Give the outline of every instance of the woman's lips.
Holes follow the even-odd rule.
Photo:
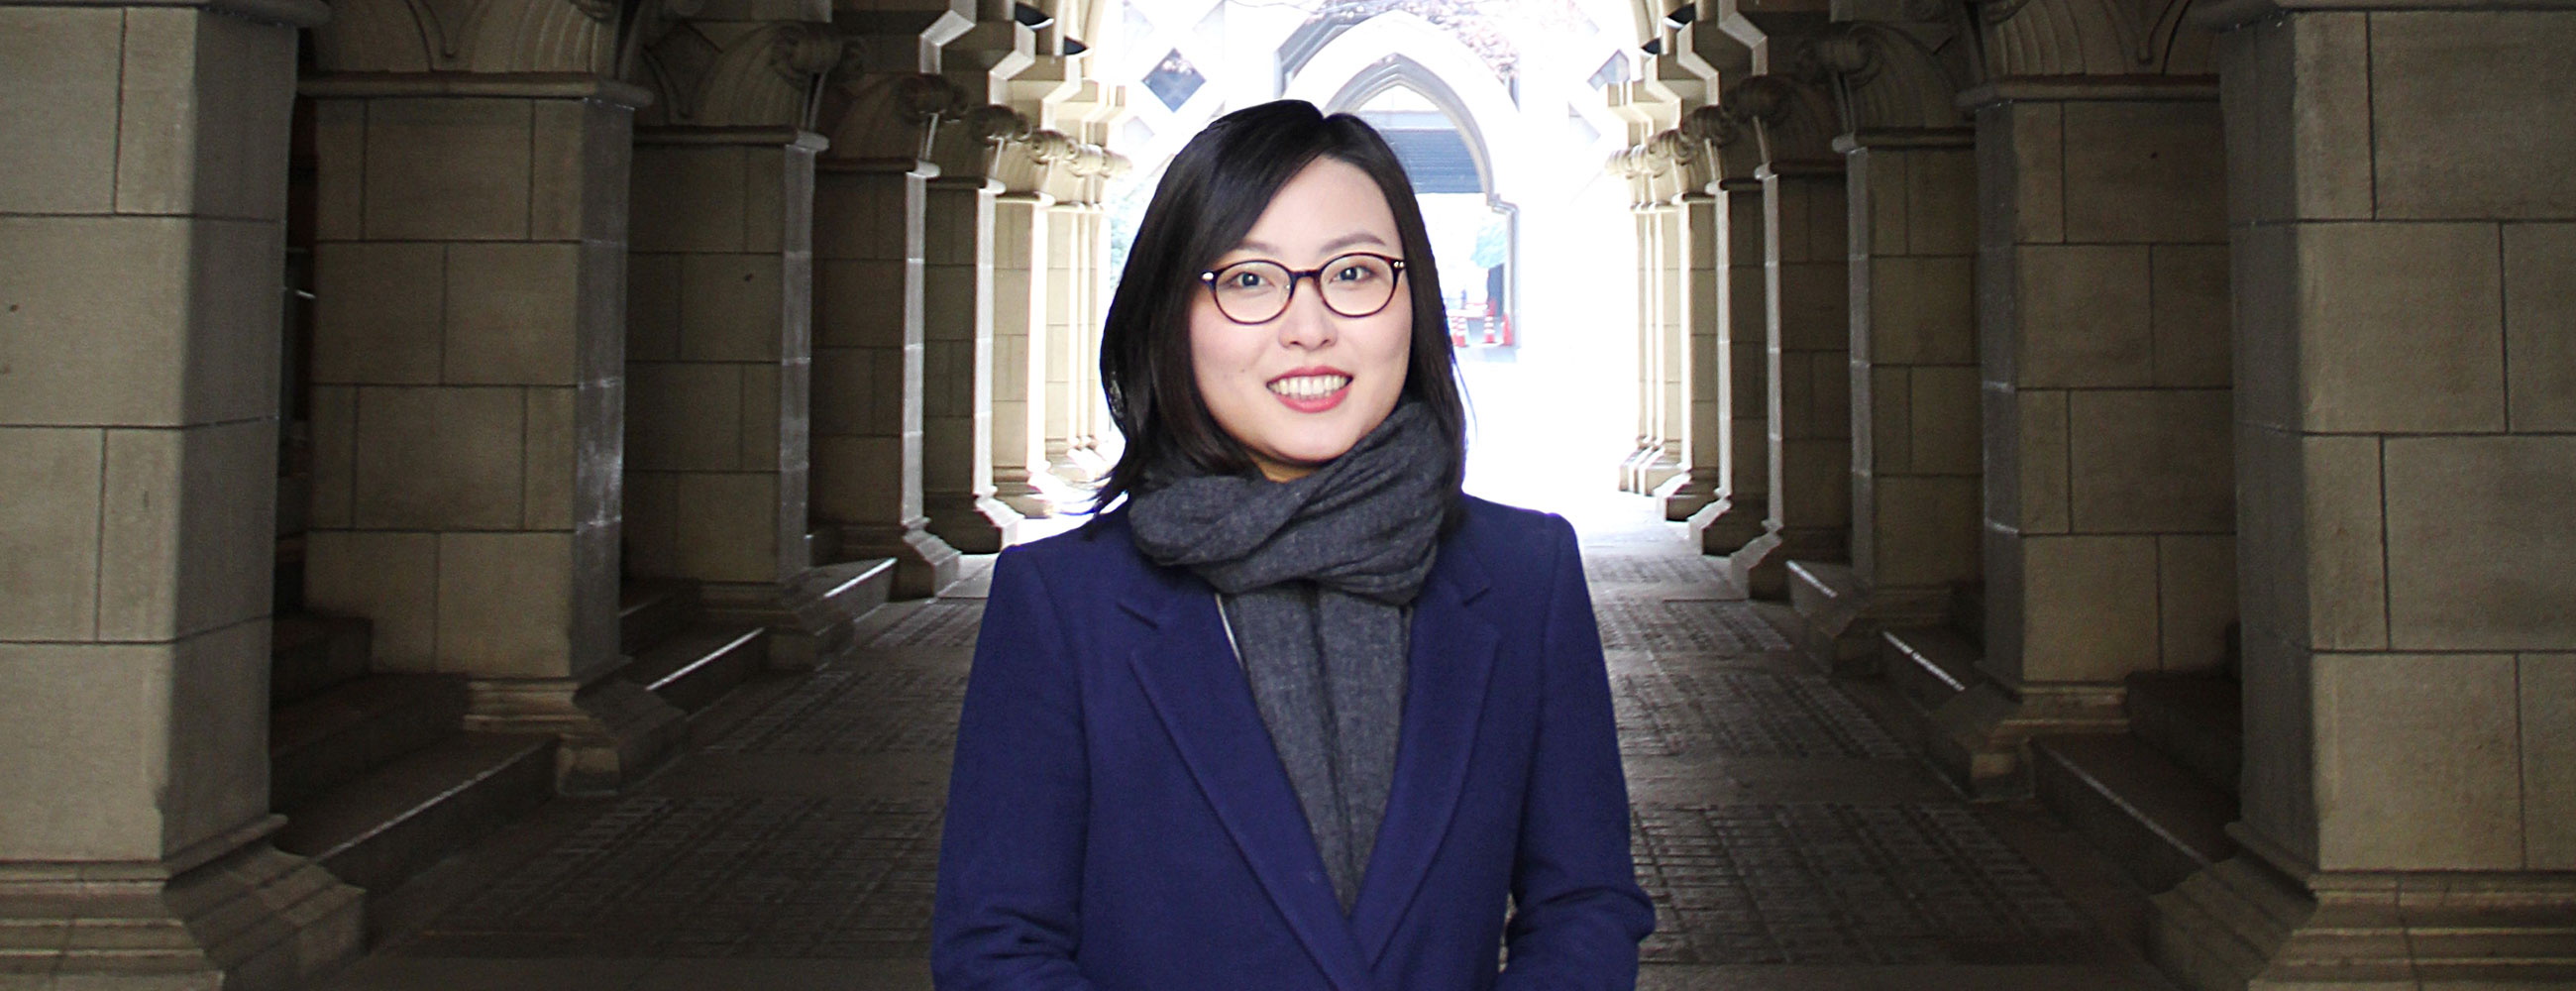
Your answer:
[[[1270,392],[1284,405],[1295,411],[1307,413],[1320,413],[1338,406],[1347,396],[1352,378],[1347,372],[1329,368],[1300,368],[1271,379],[1267,384]]]

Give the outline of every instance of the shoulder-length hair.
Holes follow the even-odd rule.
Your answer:
[[[1099,364],[1111,414],[1127,443],[1092,504],[1098,508],[1149,488],[1148,470],[1162,465],[1199,474],[1239,474],[1256,470],[1249,452],[1214,421],[1196,387],[1188,329],[1194,294],[1206,291],[1198,275],[1239,245],[1282,186],[1317,159],[1327,157],[1358,167],[1377,184],[1393,214],[1405,264],[1402,275],[1413,313],[1408,368],[1399,400],[1425,403],[1449,441],[1444,490],[1455,492],[1464,475],[1465,413],[1436,267],[1413,187],[1391,148],[1371,126],[1350,114],[1323,115],[1309,102],[1281,100],[1228,113],[1191,139],[1171,163],[1145,212],[1106,317]]]

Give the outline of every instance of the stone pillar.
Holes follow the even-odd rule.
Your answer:
[[[1653,420],[1657,426],[1653,454],[1643,467],[1640,490],[1663,499],[1687,484],[1690,407],[1688,385],[1690,320],[1696,300],[1691,291],[1693,234],[1688,222],[1689,205],[1683,200],[1687,177],[1686,154],[1677,152],[1669,181],[1675,189],[1656,208],[1658,253],[1656,325],[1652,328],[1656,352]],[[1677,149],[1685,144],[1675,137]]]
[[[941,130],[937,174],[927,185],[924,206],[923,318],[924,322],[923,423],[924,507],[932,532],[963,553],[994,553],[1012,541],[1020,515],[994,498],[992,409],[994,343],[992,294],[994,196],[1003,188],[987,174],[994,144],[1014,125],[1024,134],[1026,125],[1005,107],[975,107],[959,125]]]
[[[1631,152],[1629,179],[1634,197],[1631,212],[1637,247],[1635,263],[1637,303],[1634,335],[1636,348],[1635,445],[1619,466],[1619,489],[1642,494],[1651,490],[1642,484],[1644,470],[1660,452],[1658,421],[1661,406],[1656,397],[1661,381],[1659,366],[1663,353],[1658,341],[1663,301],[1660,281],[1662,248],[1661,226],[1655,213],[1660,207],[1651,201],[1643,147]]]
[[[1712,183],[1692,182],[1677,204],[1678,223],[1683,232],[1681,273],[1686,277],[1684,295],[1687,306],[1674,342],[1680,352],[1674,364],[1680,375],[1672,388],[1682,411],[1681,457],[1683,469],[1662,495],[1666,520],[1685,521],[1716,500],[1721,490],[1726,442],[1722,412],[1723,394],[1716,308],[1721,299],[1717,261],[1721,224],[1717,198],[1708,191]]]
[[[1740,586],[1757,596],[1778,598],[1788,592],[1788,560],[1842,561],[1847,557],[1850,516],[1850,419],[1847,217],[1842,163],[1830,153],[1831,109],[1825,95],[1813,86],[1766,72],[1730,86],[1724,101],[1756,124],[1765,162],[1756,173],[1763,186],[1769,488],[1765,533],[1735,552],[1729,561]],[[1767,63],[1786,40],[1765,40],[1761,53]]]
[[[1749,175],[1721,179],[1712,195],[1711,212],[1718,220],[1714,239],[1715,299],[1708,309],[1712,318],[1714,368],[1709,370],[1717,384],[1715,440],[1709,445],[1719,457],[1717,499],[1691,516],[1689,522],[1703,554],[1730,555],[1763,534],[1768,511],[1768,458],[1769,408],[1763,248],[1766,239],[1760,182]],[[1739,142],[1750,146],[1749,134]]]
[[[2204,77],[1993,82],[1962,97],[1975,111],[1980,190],[1980,333],[1985,415],[1985,672],[2012,701],[1983,743],[2008,768],[2019,739],[2036,732],[2111,729],[2125,725],[2122,679],[2135,672],[2216,668],[2225,659],[2227,626],[2234,618],[2234,476],[2227,458],[2230,405],[2222,134],[2214,89]]]
[[[562,733],[559,774],[566,789],[612,788],[663,758],[680,739],[680,712],[612,673],[618,668],[619,477],[624,435],[625,257],[632,112],[649,94],[593,75],[361,74],[308,78],[303,89],[316,100],[317,181],[314,386],[315,490],[307,559],[307,600],[316,610],[369,617],[379,669],[464,673],[471,681],[469,728]]]
[[[2576,977],[2576,687],[2576,366],[2576,172],[2576,114],[2553,96],[2575,88],[2576,6],[2553,2],[2505,12],[2416,5],[2330,10],[2263,3],[2226,8],[2219,38],[2234,260],[2236,516],[2241,536],[2245,752],[2241,820],[2228,831],[2245,851],[2154,898],[2151,955],[2189,988],[2560,987]]]
[[[894,595],[911,598],[930,596],[956,578],[958,551],[928,532],[923,507],[923,205],[927,180],[938,170],[924,155],[935,120],[953,104],[954,89],[934,75],[865,76],[848,84],[850,106],[831,133],[832,151],[816,164],[811,510],[818,523],[837,529],[843,556],[892,558],[897,566]]]
[[[1024,517],[1054,516],[1054,498],[1042,485],[1051,463],[1047,427],[1050,357],[1062,349],[1048,332],[1048,315],[1052,198],[1039,191],[1006,190],[994,203],[994,342],[992,418],[993,475],[997,498]]]
[[[1082,431],[1084,398],[1078,391],[1091,343],[1079,319],[1085,304],[1080,296],[1085,272],[1082,256],[1085,204],[1059,202],[1048,208],[1046,257],[1048,266],[1045,307],[1047,372],[1044,419],[1046,463],[1049,474],[1070,485],[1081,485],[1095,478],[1092,467],[1083,463],[1077,453],[1088,439]]]
[[[1890,626],[1947,626],[1957,587],[1980,581],[1982,444],[1973,272],[1977,229],[1972,131],[1957,129],[1861,130],[1837,141],[1847,155],[1849,211],[1850,379],[1853,432],[1851,565],[1805,564],[1800,579],[1813,586],[1801,612],[1808,624],[1804,647],[1816,661],[1833,666],[1865,665],[1877,652],[1877,634]]]
[[[361,947],[361,894],[310,862],[272,849],[266,731],[287,148],[298,29],[327,16],[318,2],[146,6],[0,4],[0,188],[0,412],[0,636],[0,870],[0,985],[288,988],[352,958]]]

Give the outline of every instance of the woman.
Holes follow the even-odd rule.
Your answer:
[[[933,968],[940,988],[1412,991],[1629,988],[1653,911],[1632,878],[1626,799],[1603,661],[1572,530],[1563,520],[1463,496],[1463,410],[1427,237],[1407,179],[1381,137],[1358,119],[1283,100],[1224,116],[1179,153],[1148,209],[1106,322],[1101,370],[1127,446],[1099,499],[1125,501],[1074,532],[1006,551],[998,561],[959,729],[934,920]]]

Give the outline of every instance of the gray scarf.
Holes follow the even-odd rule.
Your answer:
[[[1454,487],[1443,492],[1444,463],[1455,455],[1425,407],[1404,402],[1345,454],[1306,477],[1279,484],[1257,477],[1206,475],[1180,478],[1131,499],[1130,517],[1135,547],[1159,565],[1189,568],[1219,591],[1257,707],[1296,793],[1340,904],[1347,914],[1355,900],[1391,787],[1405,687],[1408,609],[1430,570],[1441,522],[1457,498]]]

